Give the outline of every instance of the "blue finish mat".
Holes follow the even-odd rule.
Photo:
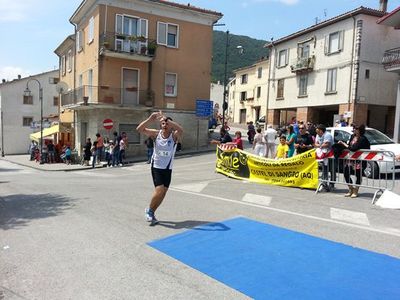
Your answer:
[[[364,250],[263,223],[240,217],[218,223],[212,223],[196,227],[188,231],[148,243],[152,247],[233,288],[252,298],[259,299],[383,299],[400,299],[400,259]]]

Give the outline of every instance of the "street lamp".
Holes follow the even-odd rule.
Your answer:
[[[41,84],[37,79],[33,78],[32,78],[27,81],[26,88],[24,92],[24,96],[28,96],[27,97],[31,96],[31,91],[29,88],[29,83],[32,81],[36,81],[34,82],[38,83],[39,91],[40,111],[40,158],[40,164],[44,164],[43,155],[43,90]]]

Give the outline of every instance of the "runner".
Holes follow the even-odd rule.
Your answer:
[[[159,223],[155,216],[156,211],[164,199],[169,187],[171,180],[173,161],[176,149],[177,140],[182,137],[183,131],[182,127],[177,123],[172,121],[171,117],[165,117],[160,110],[159,112],[153,113],[144,121],[137,126],[137,131],[146,135],[154,139],[154,152],[151,161],[151,172],[155,189],[149,207],[145,209],[146,220],[153,225]],[[150,129],[146,127],[151,123],[156,121],[159,120],[162,130]]]

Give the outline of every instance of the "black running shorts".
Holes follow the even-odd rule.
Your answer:
[[[172,171],[171,169],[160,169],[152,167],[151,170],[153,181],[155,187],[162,185],[168,188],[170,184]]]

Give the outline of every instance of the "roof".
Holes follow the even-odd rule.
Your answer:
[[[265,47],[271,47],[278,44],[292,39],[311,32],[338,22],[349,18],[359,14],[363,14],[378,17],[383,17],[386,13],[382,11],[366,7],[361,6],[353,10],[334,17],[319,23],[286,36],[279,39],[270,44],[266,44]]]
[[[41,73],[36,74],[23,77],[19,78],[21,79],[16,78],[5,82],[0,82],[0,86],[4,86],[10,84],[11,84],[25,80],[33,78],[38,79],[36,78],[53,72],[57,72],[57,76],[58,75],[59,69],[53,69],[55,70],[45,71]]]
[[[251,65],[238,68],[233,70],[232,72],[235,73],[249,69],[256,67],[262,63],[264,62],[268,62],[269,60],[268,56],[267,58],[262,58],[258,60],[258,61]]]
[[[158,4],[165,5],[169,6],[193,11],[201,13],[215,16],[220,18],[224,15],[222,13],[194,6],[189,3],[187,5],[176,3],[171,1],[163,0],[143,0],[146,2],[152,2]],[[88,1],[89,0],[82,0],[82,1],[71,17],[69,22],[73,22],[74,16],[76,16],[78,13],[82,8]]]
[[[395,27],[400,27],[400,6],[388,14],[378,19],[377,23],[380,24]]]

